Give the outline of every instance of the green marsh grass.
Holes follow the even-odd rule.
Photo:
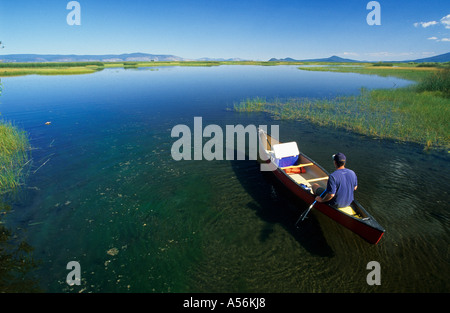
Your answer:
[[[0,196],[17,191],[22,184],[27,172],[27,164],[29,164],[29,153],[30,147],[27,133],[8,122],[0,120]],[[0,80],[0,96],[2,91],[2,85]]]
[[[422,72],[421,83],[409,87],[394,89],[369,90],[362,88],[360,94],[355,96],[343,96],[330,99],[312,99],[306,98],[281,100],[277,99],[269,101],[263,98],[247,99],[234,105],[234,110],[238,112],[266,112],[276,119],[297,120],[305,120],[321,126],[340,128],[377,138],[385,138],[421,144],[426,149],[450,149],[450,99],[444,96],[449,92],[448,84],[450,80],[448,72],[439,71],[425,77]]]
[[[134,68],[138,68],[138,62],[123,62],[123,68],[125,69],[129,69],[129,68],[133,69]]]
[[[445,98],[450,98],[450,67],[442,70],[437,71],[430,75],[426,77],[419,83],[417,87],[418,91],[423,92],[425,91],[441,93]]]
[[[27,173],[27,164],[29,164],[29,142],[28,137],[25,131],[21,130],[9,122],[0,121],[0,195],[4,195],[4,194],[17,191],[20,186],[22,185]]]
[[[43,63],[0,63],[0,76],[3,77],[10,76],[37,75],[65,75],[88,74],[97,72],[104,69],[104,63],[100,62],[47,62]]]
[[[0,68],[51,68],[72,67],[96,66],[100,67],[104,66],[104,63],[100,62],[44,62],[40,63],[0,63]]]

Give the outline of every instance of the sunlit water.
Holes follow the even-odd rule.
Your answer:
[[[265,114],[244,114],[231,111],[234,103],[246,98],[332,97],[338,95],[357,94],[361,88],[387,88],[406,86],[409,82],[398,79],[352,74],[299,71],[296,67],[222,66],[208,68],[186,67],[166,67],[151,71],[146,69],[134,70],[110,69],[90,75],[68,76],[32,76],[4,78],[0,109],[2,116],[28,131],[31,139],[33,164],[25,187],[2,220],[10,232],[7,242],[25,243],[32,248],[23,253],[30,264],[25,278],[16,288],[23,291],[34,282],[40,291],[53,292],[435,292],[449,291],[449,220],[448,203],[449,157],[441,152],[425,153],[420,146],[374,139],[337,130],[317,127],[305,122],[275,121]],[[381,241],[375,247],[316,211],[297,230],[294,224],[299,215],[309,205],[294,200],[266,173],[260,172],[256,161],[173,161],[170,151],[175,138],[171,138],[171,129],[178,124],[185,124],[193,129],[194,116],[202,116],[204,125],[280,125],[281,141],[297,141],[301,150],[328,170],[332,171],[331,155],[339,150],[348,156],[348,164],[358,175],[359,186],[356,197],[387,231]],[[69,287],[66,282],[69,261],[78,261],[81,267],[81,285]],[[381,286],[367,285],[367,264],[375,260],[381,265]]]

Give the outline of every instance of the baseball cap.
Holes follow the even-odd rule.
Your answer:
[[[332,156],[333,160],[338,161],[346,161],[346,156],[342,153],[338,152],[340,153],[337,153]]]

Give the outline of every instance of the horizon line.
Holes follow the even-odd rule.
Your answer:
[[[301,62],[321,60],[329,59],[335,57],[340,58],[346,60],[354,61],[364,63],[387,62],[411,62],[417,60],[427,59],[448,54],[450,54],[450,51],[448,52],[411,60],[412,59],[397,61],[379,61],[360,60],[347,57],[342,57],[337,54],[327,57],[319,57],[304,59],[298,59],[291,57],[278,58],[274,57],[270,58],[266,60],[254,59],[247,59],[239,57],[210,57],[188,58],[183,57],[173,54],[154,53],[142,52],[135,52],[113,53],[91,54],[78,54],[74,53],[70,54],[52,53],[18,53],[0,54],[0,57],[11,56],[25,56],[29,55],[42,56],[91,56],[95,57],[108,56],[120,56],[138,54],[148,55],[153,56],[157,56],[174,57],[182,59],[181,61],[195,61],[203,59],[211,59],[211,61],[218,60],[224,60],[237,59],[240,61],[246,61],[269,62],[272,58],[282,62],[287,59],[292,59],[292,62]],[[60,61],[63,62],[70,62],[68,61]]]

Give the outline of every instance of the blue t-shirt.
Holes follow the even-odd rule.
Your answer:
[[[335,195],[328,203],[333,206],[340,208],[345,207],[350,205],[354,199],[354,189],[357,185],[357,176],[352,170],[344,168],[336,171],[329,175],[326,192]]]

